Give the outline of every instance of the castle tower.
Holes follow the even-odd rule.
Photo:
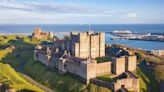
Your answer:
[[[81,58],[88,58],[89,56],[89,44],[90,46],[89,41],[89,37],[87,32],[80,32],[79,35],[79,53],[80,51],[79,56]]]
[[[119,58],[113,58],[112,62],[113,62],[112,68],[113,67],[112,69],[114,70],[112,72],[117,75],[122,74],[124,71],[125,73],[125,57],[121,57]]]
[[[35,28],[33,38],[39,38],[41,31],[41,29],[39,28]]]
[[[54,35],[53,32],[49,32],[49,38],[52,39],[53,39]]]
[[[105,33],[104,32],[100,32],[99,35],[99,57],[101,57],[105,56]]]
[[[90,37],[90,51],[89,49],[90,53],[90,58],[93,58],[91,59],[98,57],[99,57],[99,49],[100,51],[99,44],[100,44],[99,39],[99,34],[91,34]]]
[[[105,56],[105,33],[101,32],[102,33],[86,32],[79,32],[81,33],[76,34],[78,33],[75,34],[71,33],[71,54],[75,55],[76,57],[83,58],[89,58],[94,59],[98,57],[102,57]]]
[[[41,33],[41,29],[37,27],[36,29],[35,27],[35,32],[36,34],[40,34]]]
[[[129,71],[135,71],[136,70],[137,60],[136,56],[127,56],[125,57],[126,63],[126,70]]]

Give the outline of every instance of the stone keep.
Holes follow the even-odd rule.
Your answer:
[[[81,58],[90,58],[95,59],[93,58],[101,57],[105,56],[105,33],[102,32],[98,33],[82,32],[78,33],[71,33],[71,44],[72,42],[71,53],[75,56]]]

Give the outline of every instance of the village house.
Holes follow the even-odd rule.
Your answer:
[[[112,89],[116,92],[121,89],[125,88],[136,92],[139,92],[139,82],[137,77],[130,72],[137,70],[136,69],[136,65],[137,59],[136,61],[136,56],[127,55],[125,56],[115,57],[111,57],[112,59],[108,61],[100,62],[97,61],[97,58],[108,58],[105,53],[105,33],[101,32],[97,33],[91,32],[71,32],[70,35],[70,39],[66,39],[60,40],[55,41],[54,44],[50,45],[38,45],[34,51],[34,57],[36,61],[39,61],[48,67],[52,70],[56,70],[61,74],[68,72],[77,76],[85,83],[88,84],[91,82],[91,79],[107,74],[114,74],[117,76],[124,74],[127,76],[125,77],[115,77],[113,82],[111,84],[111,89]],[[135,85],[137,86],[135,88],[134,84]]]

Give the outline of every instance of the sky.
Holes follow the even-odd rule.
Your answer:
[[[164,24],[164,0],[0,0],[0,24]]]

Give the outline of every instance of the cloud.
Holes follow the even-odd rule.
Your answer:
[[[0,2],[15,2],[17,0],[0,0]]]
[[[64,4],[66,3],[61,4],[57,3],[42,3],[30,0],[25,2],[20,2],[17,0],[0,0],[5,2],[0,3],[0,23],[34,23],[32,24],[39,23],[85,23],[107,23],[111,21],[112,21],[115,23],[116,23],[120,21],[126,21],[130,20],[131,22],[131,18],[134,18],[138,16],[136,12],[122,11],[124,12],[112,10],[105,8],[101,9],[97,7],[83,6],[75,4]]]
[[[18,10],[31,12],[42,13],[73,13],[88,14],[109,14],[110,12],[111,11],[100,9],[96,9],[90,8],[83,6],[76,5],[70,4],[61,4],[63,5],[59,4],[42,4],[34,2],[26,3],[20,3],[16,2],[14,3],[15,2],[9,3],[14,0],[10,0],[5,2],[1,4],[0,3],[0,8],[7,9],[13,9]]]
[[[82,6],[74,4],[54,4],[56,3],[50,4],[43,4],[33,1],[21,2],[17,2],[17,0],[1,0],[6,2],[2,3],[0,3],[0,9],[14,10],[18,10],[22,11],[38,13],[47,14],[80,14],[84,15],[101,16],[117,16],[115,17],[125,16],[129,18],[133,18],[137,17],[137,13],[133,12],[121,12],[107,9],[103,9],[92,7]]]
[[[139,15],[135,12],[128,12],[126,15],[127,18],[135,18]]]

